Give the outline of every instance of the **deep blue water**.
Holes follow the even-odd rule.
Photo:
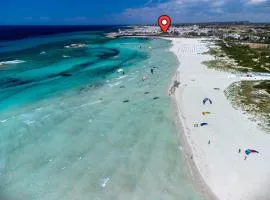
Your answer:
[[[148,54],[146,52],[137,50],[132,44],[137,45],[140,43],[146,44],[150,41],[146,39],[129,39],[130,45],[120,46],[128,39],[122,39],[112,40],[105,37],[105,31],[96,30],[92,31],[61,34],[44,37],[25,39],[18,41],[12,41],[7,43],[3,43],[10,45],[0,51],[0,63],[2,62],[0,70],[0,99],[2,102],[0,105],[0,110],[8,108],[11,106],[16,106],[53,95],[64,90],[78,87],[84,84],[102,85],[107,76],[115,73],[118,68],[129,68],[132,64],[147,58]],[[82,48],[66,48],[68,45],[81,43],[86,46]],[[17,62],[19,63],[6,64],[7,61]]]
[[[37,26],[0,26],[0,41],[16,40],[21,39],[35,37],[48,35],[64,33],[78,32],[87,31],[113,31],[123,26],[108,26],[110,25],[105,26],[99,25],[101,26],[85,26],[54,26],[41,26],[35,25]]]

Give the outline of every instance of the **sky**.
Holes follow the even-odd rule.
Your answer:
[[[159,15],[166,14],[170,16],[173,23],[190,23],[203,22],[226,21],[240,21],[263,22],[270,22],[270,0],[44,0],[1,0],[0,24],[9,25],[9,24],[24,25],[34,24],[41,25],[48,24],[55,25],[61,24],[65,25],[76,24],[80,25],[129,24],[155,24]]]

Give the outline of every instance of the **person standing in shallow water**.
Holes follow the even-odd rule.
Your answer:
[[[152,67],[151,69],[151,73],[154,74],[154,71]]]
[[[146,76],[143,76],[142,79],[142,81],[145,81],[147,79]]]

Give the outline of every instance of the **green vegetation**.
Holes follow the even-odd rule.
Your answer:
[[[224,71],[231,72],[235,71],[233,67],[233,65],[231,65],[227,62],[222,60],[211,60],[207,61],[204,61],[201,63],[209,67],[210,68],[215,69],[220,71]]]
[[[202,62],[210,68],[213,68],[218,70],[234,72],[270,72],[270,47],[266,45],[262,44],[254,44],[244,45],[237,43],[222,41],[216,42],[217,46],[218,47],[212,48],[206,53],[213,55],[216,58],[213,60]],[[262,123],[258,123],[261,127],[269,132],[270,130],[270,81],[243,81],[232,84],[225,92],[227,98],[231,101],[233,106],[237,109],[243,110],[244,112],[248,112],[253,120],[256,121],[258,120]]]
[[[258,89],[262,89],[266,91],[270,94],[270,81],[262,81],[260,82],[252,87],[254,87],[254,88]]]
[[[232,84],[225,92],[225,93],[227,97],[232,103],[235,108],[238,109],[240,108],[242,110],[250,113],[253,120],[259,120],[263,123],[258,123],[261,127],[269,132],[270,128],[270,81],[243,81]]]
[[[249,72],[270,72],[270,49],[269,45],[265,45],[265,47],[255,48],[251,48],[247,45],[245,45],[234,43],[229,43],[222,41],[218,41],[215,43],[219,46],[215,48],[211,48],[207,53],[213,55],[216,59],[212,61],[207,61],[203,63],[211,68],[215,68],[219,70],[229,71],[234,70],[232,71]]]
[[[241,71],[244,72],[269,72],[270,70],[270,49],[269,47],[253,49],[246,45],[236,44],[228,44],[222,43],[221,46],[221,50],[226,54],[230,57],[228,58],[234,59],[239,66],[243,67],[238,69]]]

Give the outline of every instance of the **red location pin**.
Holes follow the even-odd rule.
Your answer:
[[[158,25],[159,25],[161,29],[164,33],[167,32],[167,31],[171,24],[171,20],[169,16],[167,15],[163,15],[159,17],[158,20]]]

